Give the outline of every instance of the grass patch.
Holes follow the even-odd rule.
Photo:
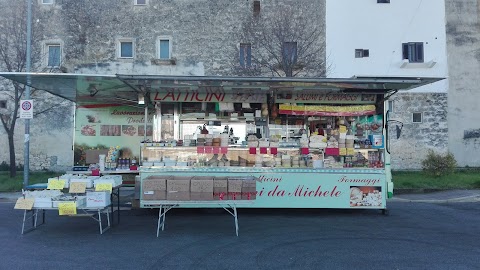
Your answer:
[[[4,192],[21,191],[23,184],[23,171],[17,171],[17,175],[14,179],[9,177],[9,172],[4,171],[0,171],[0,192]],[[55,177],[61,175],[60,173],[56,172],[51,172],[48,171],[44,172],[31,172],[29,175],[29,184],[42,183],[46,183],[50,177]]]
[[[476,189],[480,188],[480,172],[473,170],[459,170],[452,174],[437,177],[425,174],[421,171],[415,172],[392,172],[393,178],[394,188],[405,188],[414,189],[418,188],[437,189]]]

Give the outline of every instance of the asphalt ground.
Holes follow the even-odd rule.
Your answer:
[[[445,201],[441,202],[438,197],[433,202],[412,202],[407,198],[398,198],[387,202],[391,214],[385,217],[379,210],[291,209],[239,209],[240,236],[235,236],[233,218],[221,209],[175,209],[168,213],[165,230],[156,238],[156,230],[158,210],[143,209],[121,211],[121,222],[103,234],[99,235],[97,222],[89,218],[60,217],[55,211],[47,212],[46,223],[35,230],[24,235],[20,234],[23,211],[13,209],[13,201],[0,202],[0,269],[253,269],[480,269],[480,202]]]

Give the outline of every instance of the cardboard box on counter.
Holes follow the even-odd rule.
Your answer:
[[[190,194],[190,200],[195,201],[209,201],[213,200],[213,190],[210,194],[210,192],[193,192],[193,190]]]
[[[242,183],[242,188],[241,199],[244,200],[255,200],[256,198],[256,180],[254,179],[250,180],[243,180]]]
[[[213,194],[214,200],[227,200],[228,186],[228,178],[226,177],[215,177],[213,183]]]
[[[169,177],[161,176],[151,176],[146,178],[145,178],[142,183],[142,191],[141,198],[144,200],[163,200],[167,199],[166,193],[167,187],[167,178]]]
[[[228,179],[228,200],[241,200],[241,194],[242,190],[243,180],[235,179]]]
[[[184,201],[186,201],[190,200],[190,179],[186,180],[184,176],[183,179],[179,179],[183,177],[177,177],[177,176],[173,178],[175,179],[168,179],[167,182],[167,200]]]
[[[190,191],[167,191],[167,200],[176,201],[190,201],[191,199],[190,195],[191,195]]]
[[[191,181],[191,200],[197,200],[202,201],[209,200],[213,200],[213,181],[214,183],[213,177],[194,177]]]
[[[208,180],[199,180],[194,178],[194,179],[191,180],[191,187],[190,191],[195,192],[208,192],[213,194],[213,178]]]

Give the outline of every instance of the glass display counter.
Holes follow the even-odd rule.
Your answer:
[[[383,166],[383,149],[356,149],[351,153],[340,155],[336,153],[332,155],[326,153],[325,149],[290,147],[212,147],[208,146],[184,147],[153,146],[144,144],[141,147],[143,165],[140,170],[141,181],[149,177],[211,177],[211,179],[240,176],[238,175],[251,176],[257,179],[255,201],[242,207],[270,208],[343,208],[366,209],[379,209],[386,211],[387,186],[385,170]],[[213,203],[201,207],[214,207]]]

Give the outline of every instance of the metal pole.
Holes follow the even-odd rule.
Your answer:
[[[29,152],[30,130],[30,119],[25,119],[25,124],[24,147],[24,178],[23,185],[25,189],[29,184]],[[27,0],[27,35],[26,58],[26,72],[29,73],[31,66],[31,32],[32,10],[32,0]],[[30,90],[31,78],[27,74],[27,84],[25,90],[25,99],[30,99]]]
[[[147,128],[148,112],[148,106],[149,105],[145,104],[144,113],[144,143],[146,143],[147,137]]]

